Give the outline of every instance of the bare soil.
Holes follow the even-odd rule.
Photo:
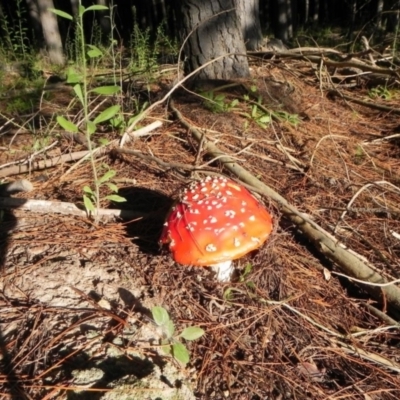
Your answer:
[[[263,200],[274,216],[274,232],[264,247],[236,262],[239,277],[229,283],[217,283],[210,269],[178,266],[158,243],[163,221],[178,191],[192,179],[212,174],[228,174],[220,163],[208,155],[166,104],[160,105],[142,124],[161,118],[163,127],[151,135],[132,141],[127,148],[143,153],[142,157],[110,151],[99,160],[116,170],[120,192],[128,201],[117,205],[102,201],[103,208],[122,208],[142,214],[142,218],[95,224],[89,219],[51,213],[36,214],[22,208],[5,211],[1,224],[0,333],[1,354],[0,397],[15,399],[106,399],[113,398],[158,399],[356,399],[398,399],[400,395],[400,334],[396,310],[388,311],[387,304],[374,301],[361,287],[336,273],[340,272],[336,265],[320,255],[268,198]],[[264,61],[252,64],[252,79],[221,90],[214,82],[189,90],[180,89],[174,93],[174,105],[186,122],[201,131],[206,138],[345,244],[371,262],[389,281],[400,278],[400,141],[398,116],[328,95],[330,70],[317,78],[316,69],[307,61]],[[89,162],[59,164],[55,167],[18,176],[34,183],[34,190],[14,197],[82,203],[82,187],[92,181]],[[188,325],[199,325],[207,332],[203,338],[187,344],[191,354],[190,364],[184,367],[158,350],[162,334],[151,321],[150,309],[156,304],[167,308],[179,331]],[[28,129],[13,142],[7,142],[17,129],[10,123],[2,136],[1,165],[32,150],[34,139]],[[371,97],[371,88],[360,84],[351,89],[341,89],[347,96],[399,109],[400,95],[396,86],[390,87],[391,98]],[[124,96],[127,104],[133,96],[139,101],[160,99],[175,76],[169,76],[143,90],[132,82]],[[37,111],[36,121],[43,121],[66,104],[65,95],[52,92]],[[54,147],[36,157],[47,158],[84,149],[80,144],[63,139]],[[198,92],[224,95],[225,110],[218,110]],[[119,137],[111,130],[96,134],[93,139]],[[271,122],[260,121],[260,115],[270,115]],[[188,167],[198,166],[195,173]],[[81,112],[75,109],[77,121]]]

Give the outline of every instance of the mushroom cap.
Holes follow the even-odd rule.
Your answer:
[[[256,249],[265,242],[272,230],[272,219],[270,214],[258,200],[244,187],[229,179],[222,177],[208,177],[200,181],[193,183],[181,193],[179,200],[175,203],[166,219],[160,239],[161,244],[169,244],[169,248],[175,261],[183,265],[208,266],[231,260],[235,260]]]

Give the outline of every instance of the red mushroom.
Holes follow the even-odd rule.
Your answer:
[[[202,266],[211,266],[216,271],[218,281],[228,281],[233,270],[231,262],[258,248],[265,242],[272,230],[272,221],[271,216],[261,203],[245,188],[233,181],[223,177],[208,177],[200,181],[193,183],[180,194],[179,199],[172,208],[166,220],[160,239],[160,244],[169,244],[169,248],[175,261],[183,265]]]

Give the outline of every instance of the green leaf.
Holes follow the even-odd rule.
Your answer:
[[[67,75],[67,83],[72,84],[81,82],[83,78],[82,75],[77,72],[74,68],[70,67],[68,70]]]
[[[85,7],[80,4],[79,3],[78,13],[79,11],[79,16],[82,16],[83,15],[85,11]]]
[[[69,20],[73,20],[73,17],[69,14],[63,11],[57,9],[49,8],[48,9],[48,10],[61,17]]]
[[[87,129],[89,134],[91,135],[96,132],[97,126],[96,128],[96,124],[91,121],[87,121]]]
[[[260,122],[263,123],[269,123],[271,121],[271,117],[269,115],[265,115],[260,118],[259,119]]]
[[[91,11],[99,11],[108,10],[108,7],[101,5],[93,5],[86,8],[84,12]]]
[[[94,195],[94,193],[92,189],[88,186],[84,186],[83,189],[84,192],[89,194]]]
[[[162,346],[161,348],[165,354],[170,355],[171,355],[171,345],[168,340],[162,340]]]
[[[113,184],[115,183],[107,182],[106,185],[110,190],[114,192],[118,192],[118,188],[117,185]]]
[[[102,86],[91,90],[91,92],[102,95],[112,95],[117,93],[121,91],[120,86]]]
[[[95,209],[94,205],[92,201],[88,196],[84,195],[83,196],[84,205],[86,209],[86,210],[91,212],[95,211]]]
[[[111,106],[104,110],[94,119],[94,123],[97,124],[102,122],[107,121],[117,114],[118,113],[120,109],[120,105],[113,105],[115,106]]]
[[[152,315],[154,320],[157,325],[162,326],[166,324],[170,319],[168,312],[162,307],[158,306],[156,306],[151,309]]]
[[[175,331],[175,326],[172,320],[169,320],[165,325],[165,331],[167,338],[172,338],[173,335]]]
[[[116,202],[124,202],[128,201],[123,197],[115,194],[110,195],[106,196],[106,199]]]
[[[100,144],[104,146],[110,143],[111,142],[107,139],[105,138],[101,138],[99,139],[98,140],[99,144]]]
[[[92,45],[88,45],[88,47],[91,49],[87,51],[87,53],[90,58],[94,58],[103,56],[103,54],[101,50],[96,46]]]
[[[199,338],[204,335],[205,331],[201,328],[197,326],[192,326],[184,329],[179,336],[185,339],[190,341],[195,340]]]
[[[252,110],[251,114],[252,118],[255,118],[257,115],[257,109],[258,109],[256,105],[254,105],[252,106]]]
[[[75,93],[81,102],[81,103],[84,107],[84,101],[82,89],[80,84],[75,84],[73,88]]]
[[[232,289],[234,288],[228,288],[224,291],[223,295],[223,299],[228,301],[232,300],[233,296],[233,291]]]
[[[109,180],[115,176],[116,175],[116,171],[114,170],[109,170],[99,179],[98,183],[100,184],[105,182]]]
[[[57,116],[56,121],[57,119],[58,124],[64,129],[69,132],[76,133],[79,131],[77,125],[66,119],[62,116]]]
[[[189,361],[190,357],[189,353],[186,347],[181,343],[177,343],[172,345],[172,354],[176,360],[177,360],[186,365]]]

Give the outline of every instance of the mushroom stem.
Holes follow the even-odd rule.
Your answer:
[[[221,262],[217,264],[214,264],[210,266],[215,273],[216,273],[216,277],[218,281],[223,282],[229,282],[231,279],[232,273],[234,272],[234,268],[231,259],[227,261]]]

